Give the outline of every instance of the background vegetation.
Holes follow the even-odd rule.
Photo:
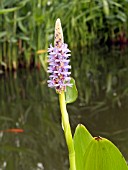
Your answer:
[[[96,44],[103,44],[105,43],[110,44],[114,44],[127,43],[128,11],[128,0],[78,0],[62,0],[64,1],[56,0],[21,0],[1,0],[0,3],[0,61],[3,69],[15,70],[18,67],[32,67],[36,65],[39,68],[40,65],[38,55],[39,54],[46,51],[39,51],[37,50],[47,49],[49,43],[53,42],[54,30],[54,25],[55,21],[58,17],[61,19],[64,33],[66,41],[70,44],[70,48],[79,48],[84,46],[88,46]]]

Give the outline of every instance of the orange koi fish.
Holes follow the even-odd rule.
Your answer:
[[[1,130],[0,132],[5,132],[18,133],[23,133],[25,131],[22,129],[17,128],[13,128],[11,129]]]

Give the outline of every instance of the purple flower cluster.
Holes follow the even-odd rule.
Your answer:
[[[68,48],[67,44],[63,43],[59,48],[57,47],[53,47],[51,44],[49,49],[48,47],[49,56],[47,57],[49,57],[48,61],[49,65],[48,69],[48,73],[50,73],[50,77],[49,75],[50,80],[48,80],[48,86],[52,88],[55,88],[58,93],[62,93],[61,92],[66,90],[66,86],[72,87],[71,86],[73,85],[70,82],[71,78],[70,77],[71,72],[69,72],[69,69],[71,69],[71,66],[69,64],[70,60],[69,59],[70,54],[67,54],[71,51]]]

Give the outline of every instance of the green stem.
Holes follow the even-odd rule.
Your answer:
[[[71,129],[69,121],[69,118],[66,107],[65,96],[64,92],[60,93],[62,94],[59,94],[60,107],[62,116],[62,123],[64,131],[66,141],[68,148],[69,154],[70,170],[76,170],[75,159],[75,154],[73,140],[72,136]]]

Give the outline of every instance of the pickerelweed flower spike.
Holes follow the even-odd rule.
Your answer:
[[[48,73],[50,74],[48,82],[48,86],[56,89],[56,92],[60,94],[62,91],[66,91],[66,87],[68,86],[70,87],[73,85],[70,82],[71,78],[70,77],[71,72],[69,72],[69,69],[71,69],[71,66],[69,65],[70,59],[69,61],[70,53],[69,55],[70,50],[68,49],[68,45],[63,42],[63,34],[60,19],[57,19],[55,26],[55,35],[54,48],[51,44],[49,49],[48,50],[49,54],[48,59],[49,66],[48,67]]]

